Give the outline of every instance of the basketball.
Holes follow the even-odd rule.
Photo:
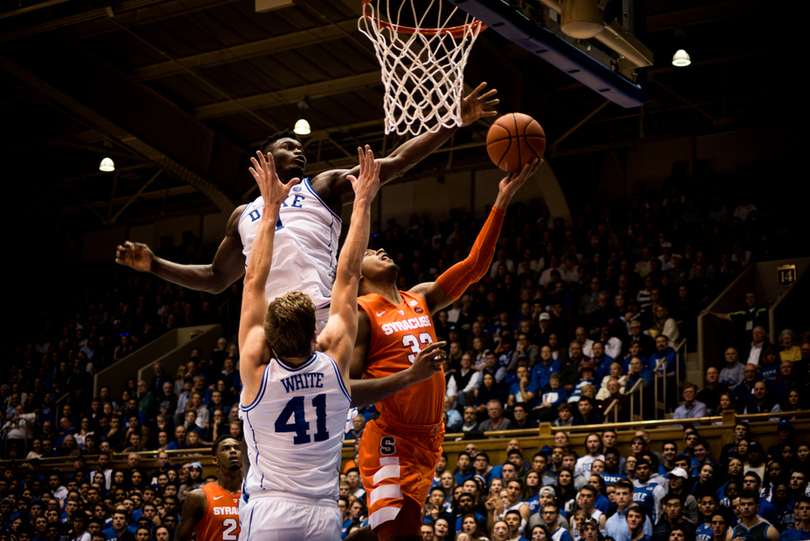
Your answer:
[[[513,173],[519,173],[525,165],[543,156],[546,146],[546,139],[544,131],[538,122],[528,115],[520,113],[509,113],[498,118],[488,131],[486,143],[488,155],[495,165],[501,169]]]

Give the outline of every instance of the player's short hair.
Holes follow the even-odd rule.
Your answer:
[[[309,357],[312,352],[312,342],[316,329],[315,307],[310,298],[305,294],[299,291],[290,291],[278,297],[271,302],[268,308],[264,325],[265,336],[275,356],[284,358],[297,357]]]
[[[286,129],[275,133],[269,136],[262,144],[260,148],[261,152],[265,154],[269,151],[270,146],[274,143],[279,140],[288,138],[300,141],[297,135],[292,130]]]
[[[230,435],[230,433],[226,433],[228,434],[223,434],[217,437],[217,438],[213,443],[211,450],[212,452],[212,456],[216,457],[217,453],[219,449],[219,444],[226,439],[235,439],[233,440],[238,441],[237,439]]]

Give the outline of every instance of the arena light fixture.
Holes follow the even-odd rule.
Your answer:
[[[101,160],[99,167],[99,170],[103,172],[111,172],[115,171],[115,165],[113,160],[109,157],[106,157]]]
[[[308,135],[311,133],[311,129],[310,125],[305,116],[304,112],[308,107],[308,103],[306,99],[301,99],[297,105],[300,111],[299,118],[296,122],[293,130],[295,134],[305,136],[303,135]]]
[[[672,65],[676,67],[688,67],[691,63],[691,59],[688,53],[683,49],[679,49],[674,53],[672,60]]]

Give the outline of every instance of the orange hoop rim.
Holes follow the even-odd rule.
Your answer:
[[[475,31],[477,27],[479,32],[483,31],[488,27],[477,19],[470,23],[458,26],[445,28],[417,28],[392,24],[373,16],[367,10],[368,6],[375,0],[362,0],[362,6],[363,12],[362,16],[376,23],[381,27],[386,28],[398,33],[411,34],[420,34],[430,36],[434,36],[438,34],[446,35],[450,35],[454,38],[462,38],[470,32],[468,31]]]

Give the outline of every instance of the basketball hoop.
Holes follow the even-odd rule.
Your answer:
[[[462,25],[449,27],[449,22],[459,9],[454,7],[447,16],[442,16],[442,0],[431,0],[427,9],[420,13],[412,0],[363,0],[363,14],[358,23],[358,29],[371,40],[380,63],[384,88],[385,133],[409,134],[416,135],[425,130],[434,132],[443,127],[453,128],[462,125],[460,105],[463,95],[463,74],[472,45],[486,25],[466,14]],[[414,26],[406,26],[400,23],[406,3],[410,3],[409,14],[413,16]],[[424,24],[431,11],[437,12],[436,25],[432,28]],[[391,2],[402,2],[392,10]],[[384,1],[384,14],[379,8]]]

